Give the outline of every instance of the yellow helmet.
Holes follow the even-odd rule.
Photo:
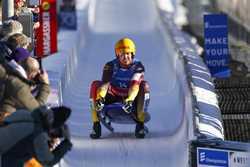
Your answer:
[[[118,55],[118,53],[122,52],[120,51],[125,52],[130,52],[134,55],[135,55],[136,49],[134,42],[130,39],[128,38],[123,38],[119,40],[115,45],[115,54]]]

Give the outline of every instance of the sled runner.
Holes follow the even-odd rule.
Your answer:
[[[105,105],[101,111],[99,113],[98,111],[98,116],[100,120],[100,121],[106,128],[112,132],[114,132],[114,128],[112,127],[111,123],[124,124],[136,124],[138,121],[136,116],[136,112],[134,108],[132,110],[130,113],[126,113],[123,108],[123,104],[121,103],[112,103],[114,104]],[[145,123],[149,121],[150,119],[150,115],[148,112],[144,112],[145,114]]]

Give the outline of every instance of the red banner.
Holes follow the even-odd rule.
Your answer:
[[[42,58],[54,53],[57,52],[57,16],[56,9],[57,11],[56,4],[56,0],[41,0],[40,11],[39,18],[40,26],[36,31],[36,55],[38,58]]]

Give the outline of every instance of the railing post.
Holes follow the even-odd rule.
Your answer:
[[[2,0],[2,20],[4,21],[8,19],[9,18],[14,15],[14,0]]]

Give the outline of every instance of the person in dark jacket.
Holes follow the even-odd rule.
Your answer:
[[[6,116],[11,114],[17,110],[18,109],[25,109],[29,111],[32,111],[40,106],[44,105],[46,102],[50,91],[48,75],[45,71],[41,73],[38,61],[31,57],[26,58],[21,64],[25,71],[26,72],[26,76],[21,76],[17,77],[16,75],[7,74],[5,70],[2,70],[2,72],[1,76],[6,78],[5,79],[5,88],[4,97],[0,104],[0,120],[3,120]],[[34,96],[31,92],[32,86],[35,86],[34,85],[38,86],[38,92],[36,96]]]
[[[34,157],[41,165],[52,166],[59,162],[64,155],[72,148],[72,144],[70,140],[70,134],[65,122],[69,117],[71,112],[70,108],[62,106],[49,109],[45,106],[42,106],[31,112],[20,110],[9,116],[5,120],[2,126],[0,126],[0,132],[2,132],[2,137],[6,137],[9,141],[0,140],[0,146],[6,147],[2,156],[2,167],[23,167],[24,163],[31,158]],[[17,133],[18,135],[14,133],[9,134],[4,132],[4,128],[13,127],[12,129],[17,132],[21,130],[18,125],[24,126],[24,123],[29,132],[24,136],[23,133]],[[51,139],[56,138],[61,138],[61,142],[55,148],[51,148],[50,143]],[[9,137],[15,135],[20,138],[20,137],[24,137],[21,140],[16,140],[16,138],[11,138]],[[9,143],[13,144],[15,142],[17,143],[13,145],[9,145]],[[4,146],[4,144],[9,146]]]

